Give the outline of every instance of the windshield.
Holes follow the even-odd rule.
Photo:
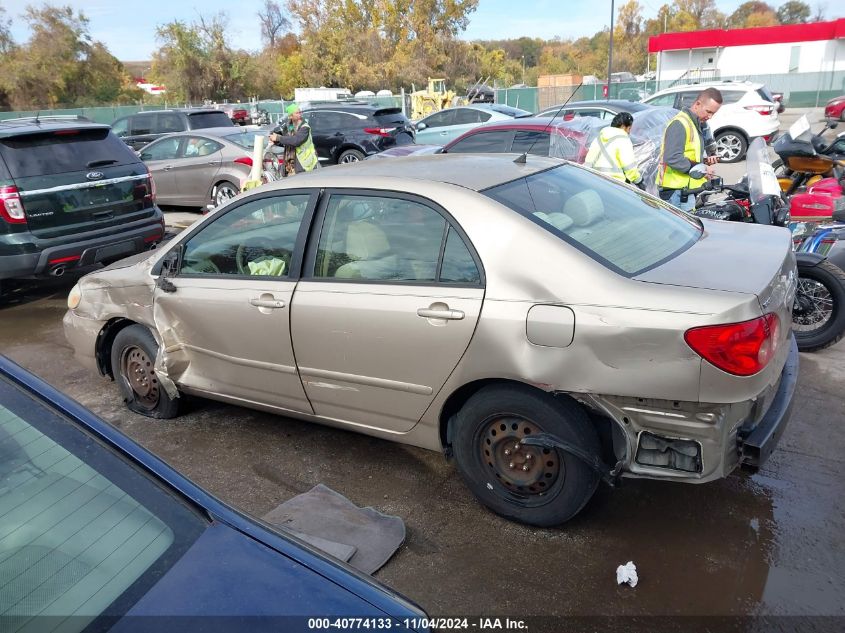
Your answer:
[[[749,195],[753,202],[758,202],[766,196],[780,196],[781,190],[772,166],[772,160],[767,145],[762,138],[758,137],[749,145],[746,158],[747,164]]]
[[[563,165],[485,190],[484,194],[512,209],[615,272],[627,277],[633,277],[672,259],[695,243],[702,233],[701,223],[665,203],[628,186],[570,164]]]
[[[124,613],[179,560],[208,524],[154,480],[73,421],[65,417],[5,379],[0,379],[0,550],[0,604],[6,630],[60,630],[70,633],[86,630],[105,630],[94,621],[105,612],[110,618]]]

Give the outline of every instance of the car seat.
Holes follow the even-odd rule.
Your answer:
[[[384,279],[394,279],[398,276],[396,255],[391,254],[390,245],[383,230],[367,219],[350,222],[347,227],[344,253],[353,260],[338,267],[334,275],[337,278],[351,279],[358,278],[379,280]]]

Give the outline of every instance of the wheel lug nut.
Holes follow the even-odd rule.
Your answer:
[[[531,460],[533,458],[533,454],[531,453],[527,453],[525,457],[527,461],[528,460]]]
[[[529,470],[529,467],[526,463],[522,468],[523,471],[526,472]]]
[[[520,444],[518,443],[517,442],[514,446],[514,451],[519,451],[520,449]]]
[[[512,469],[516,468],[515,467],[514,461],[509,463],[509,468]]]
[[[510,449],[506,449],[505,448],[504,453],[506,456],[510,456],[511,455],[511,451]]]

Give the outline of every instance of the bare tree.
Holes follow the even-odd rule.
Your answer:
[[[827,7],[826,3],[819,2],[816,6],[816,9],[811,21],[814,22],[820,22],[825,20],[825,14]]]
[[[290,31],[291,27],[291,23],[282,10],[278,2],[271,0],[265,0],[263,9],[258,11],[258,16],[261,23],[262,38],[267,46],[271,49],[275,48],[278,42],[284,34]]]

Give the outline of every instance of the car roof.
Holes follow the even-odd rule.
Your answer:
[[[214,113],[223,111],[216,108],[170,108],[172,109],[143,111],[135,113],[134,115],[128,115],[126,116],[149,115],[161,113],[182,113],[190,115],[195,114]]]
[[[594,107],[605,106],[611,108],[618,108],[624,110],[632,107],[636,110],[641,110],[650,107],[645,104],[619,99],[613,99],[609,100],[587,100],[567,103],[549,107],[540,111],[547,112],[557,108],[566,109],[576,107]]]
[[[358,110],[363,110],[372,111],[389,108],[393,106],[385,106],[375,105],[363,102],[350,102],[338,101],[336,102],[328,102],[312,103],[306,106],[302,106],[304,111],[310,110],[333,109],[348,109],[353,111]]]
[[[202,128],[170,133],[165,136],[168,138],[182,136],[209,136],[218,137],[231,136],[239,134],[257,134],[266,136],[266,130],[249,129],[241,126],[234,126],[230,127],[220,127]]]
[[[0,120],[0,138],[6,138],[15,136],[35,133],[75,129],[79,130],[88,129],[110,129],[110,125],[95,123],[83,118],[45,117],[39,118],[27,117],[12,119]]]
[[[556,129],[572,131],[571,123],[560,119],[551,119],[547,117],[532,117],[520,117],[511,119],[507,119],[486,123],[473,128],[467,132],[464,136],[484,130],[531,130]]]
[[[739,90],[750,91],[762,88],[765,84],[746,82],[731,82],[710,82],[686,84],[675,86],[661,90],[648,97],[649,99],[657,95],[688,90],[704,90],[711,87],[720,90]]]
[[[456,185],[475,191],[479,191],[534,174],[562,164],[562,160],[532,155],[525,163],[514,162],[521,154],[434,154],[404,157],[400,160],[367,160],[345,166],[339,169],[315,170],[307,174],[299,174],[295,180],[305,186],[306,179],[324,180],[335,175],[359,179],[365,187],[373,177],[388,177],[397,179],[429,181]]]

